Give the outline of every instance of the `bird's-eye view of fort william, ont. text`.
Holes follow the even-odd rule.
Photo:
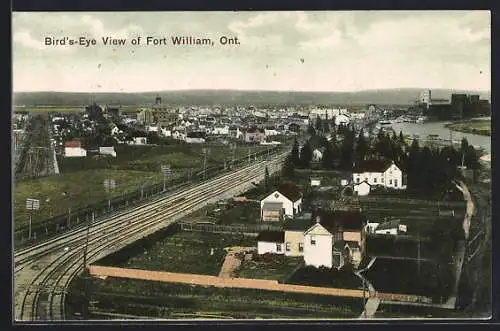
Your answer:
[[[12,109],[11,113],[13,282],[12,323],[83,323],[93,321],[174,321],[340,321],[487,319],[492,317],[491,142],[491,12],[486,10],[359,11],[12,12]]]

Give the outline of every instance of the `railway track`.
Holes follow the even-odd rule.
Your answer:
[[[284,153],[271,161],[262,161],[204,183],[196,187],[186,189],[127,212],[96,223],[87,229],[81,228],[39,245],[28,248],[17,253],[14,260],[15,264],[14,276],[15,284],[15,317],[17,321],[65,320],[65,302],[66,290],[71,280],[83,270],[83,257],[88,230],[87,263],[98,260],[130,244],[139,239],[174,223],[185,215],[211,202],[240,193],[243,189],[251,187],[251,182],[263,178],[266,164],[274,170],[283,161]]]

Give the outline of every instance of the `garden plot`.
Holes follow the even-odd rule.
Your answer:
[[[211,275],[218,275],[227,252],[224,248],[239,246],[255,246],[255,239],[239,235],[190,232],[179,232],[156,242],[152,245],[136,250],[135,254],[125,259],[114,264],[109,260],[105,264],[118,267],[171,272]]]
[[[242,261],[240,267],[233,272],[235,277],[256,279],[265,279],[282,281],[303,261],[303,257],[291,257],[275,254],[268,254],[260,255],[255,252],[251,254],[244,254],[242,253],[236,256]]]

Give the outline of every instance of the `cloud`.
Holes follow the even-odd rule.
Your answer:
[[[63,47],[52,47],[45,45],[44,41],[40,39],[36,39],[32,36],[31,32],[26,30],[22,30],[14,33],[13,36],[13,42],[24,47],[29,49],[40,50],[52,50],[56,51],[67,52],[71,51],[71,48]]]
[[[52,80],[35,81],[29,78],[35,70],[42,77],[58,74],[65,85],[72,81],[73,90],[85,89],[97,82],[105,88],[147,89],[204,88],[242,88],[340,90],[420,86],[466,87],[488,89],[490,69],[490,15],[486,12],[459,11],[421,12],[352,12],[261,12],[105,13],[13,13],[14,64],[16,68],[16,88],[43,89],[59,83]],[[222,35],[239,37],[240,45],[208,48],[184,47],[79,47],[72,49],[71,57],[62,52],[46,53],[48,49],[67,50],[63,47],[47,47],[41,43],[45,36],[101,37],[130,38],[138,34],[156,36],[187,35],[217,38]]]
[[[88,14],[83,15],[79,14],[73,15],[65,13],[41,13],[35,16],[27,13],[15,13],[13,20],[13,42],[29,49],[40,50],[54,50],[68,52],[76,49],[71,47],[53,47],[44,45],[44,38],[48,37],[59,38],[69,37],[70,38],[78,38],[82,36],[100,39],[103,37],[124,38],[128,38],[143,34],[142,28],[134,23],[130,23],[124,26],[118,27],[114,27],[109,24],[104,24],[103,20]]]

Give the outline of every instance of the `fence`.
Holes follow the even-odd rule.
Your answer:
[[[108,199],[80,208],[73,209],[64,214],[59,215],[34,223],[32,227],[32,238],[29,240],[29,232],[28,225],[22,226],[14,232],[14,243],[16,248],[38,243],[74,228],[83,227],[91,221],[93,212],[97,221],[146,203],[153,198],[158,197],[183,187],[200,183],[211,179],[232,169],[242,167],[249,164],[248,157],[237,159],[230,167],[226,168],[222,165],[213,166],[204,170],[199,170],[188,177],[188,175],[183,176],[169,182],[169,185],[164,192],[163,181],[139,188],[135,191]],[[260,158],[268,155],[268,150],[254,153],[255,158]],[[284,150],[278,147],[269,151],[270,155],[274,155]]]
[[[209,232],[212,233],[222,233],[245,234],[253,234],[257,235],[260,231],[279,231],[283,229],[282,225],[274,224],[244,224],[222,225],[216,224],[194,223],[180,222],[179,225],[181,231]]]
[[[418,199],[410,198],[404,199],[398,198],[393,195],[387,194],[388,195],[382,194],[378,196],[367,196],[359,197],[360,203],[368,203],[387,202],[387,199],[390,198],[390,201],[394,203],[410,204],[419,205],[423,205],[435,207],[441,206],[442,207],[463,207],[464,203],[461,201],[444,201],[446,202],[435,200],[437,201],[433,201]]]

